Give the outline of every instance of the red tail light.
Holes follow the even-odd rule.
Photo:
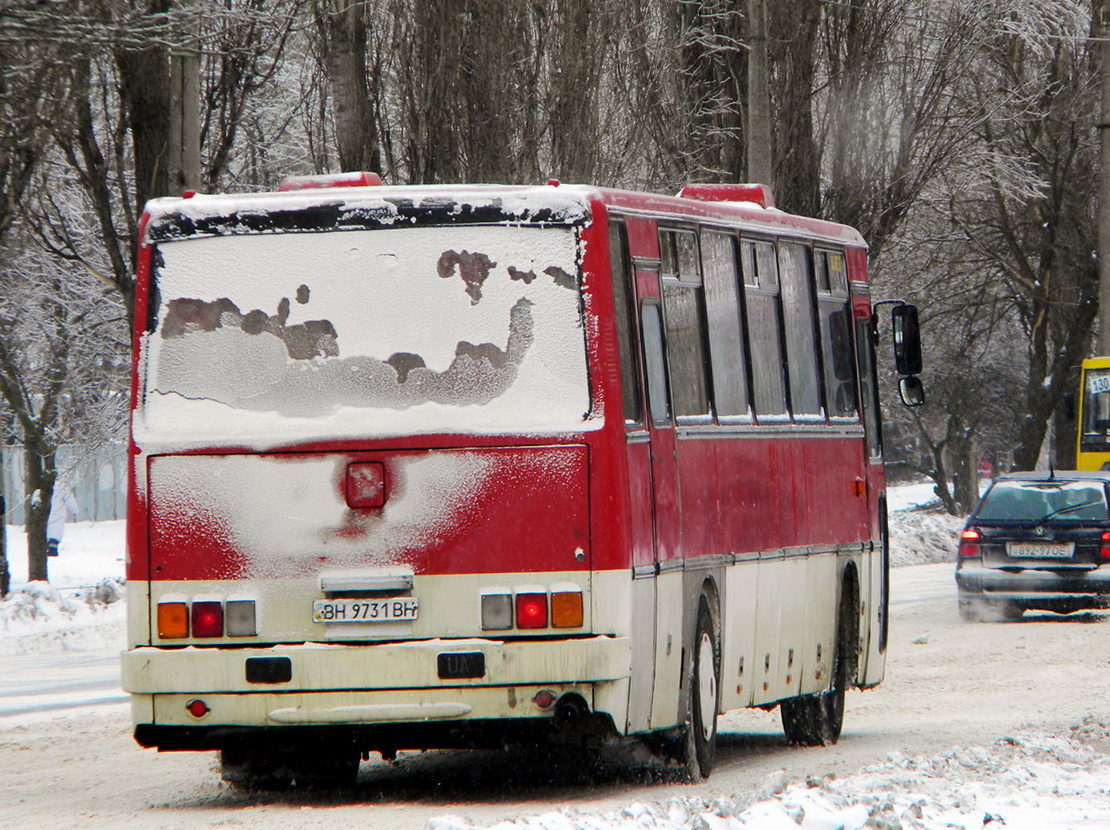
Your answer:
[[[961,534],[958,549],[958,554],[961,558],[980,557],[980,550],[979,541],[981,538],[981,533],[974,529],[965,529]]]
[[[522,593],[516,595],[516,620],[517,628],[526,629],[546,628],[548,624],[548,606],[546,593]]]
[[[1101,559],[1106,560],[1110,560],[1110,531],[1106,531],[1101,536],[1099,554]]]
[[[193,636],[198,638],[205,637],[219,637],[223,635],[223,611],[222,604],[217,601],[194,602],[191,611],[191,616]]]

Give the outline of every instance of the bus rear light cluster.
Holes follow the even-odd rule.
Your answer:
[[[205,600],[192,602],[173,600],[158,603],[156,623],[159,639],[179,639],[189,637],[191,633],[194,638],[206,638],[254,636],[257,632],[256,623],[256,609],[254,600],[231,600],[224,602],[216,600]]]
[[[583,624],[583,599],[581,589],[576,586],[554,586],[549,590],[545,588],[529,586],[515,591],[494,589],[484,591],[481,596],[481,624],[483,630],[508,630],[514,628],[525,630],[553,628],[580,628]]]
[[[1101,560],[1110,560],[1110,530],[1101,534],[1100,542],[1099,555]]]

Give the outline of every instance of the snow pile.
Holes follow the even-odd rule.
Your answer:
[[[124,643],[124,521],[67,523],[59,557],[49,559],[50,583],[27,581],[27,536],[21,526],[8,526],[7,531],[7,555],[13,583],[11,593],[0,601],[0,655],[66,651],[79,651]]]
[[[33,651],[59,644],[65,649],[80,649],[89,636],[92,628],[99,628],[101,623],[122,623],[124,590],[122,578],[104,578],[95,585],[75,588],[58,588],[43,582],[31,582],[13,591],[0,602],[0,654]],[[92,640],[99,644],[103,637],[93,635]]]
[[[1106,725],[1088,722],[1070,737],[1031,732],[1005,738],[988,747],[956,748],[937,757],[911,758],[893,752],[886,761],[843,779],[825,777],[787,786],[784,772],[773,773],[754,794],[708,800],[696,797],[672,799],[666,802],[635,804],[614,813],[593,814],[572,808],[493,825],[489,830],[606,830],[629,827],[645,830],[914,830],[978,830],[987,826],[1014,830],[1053,830],[1110,825],[1110,758],[1079,738],[1106,741]],[[429,818],[424,830],[478,830],[474,824],[453,815]]]
[[[889,519],[891,542],[891,563],[894,567],[955,561],[957,540],[967,518],[954,516],[935,508],[921,509],[897,510],[890,513]]]

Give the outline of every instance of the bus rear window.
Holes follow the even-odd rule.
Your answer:
[[[590,407],[575,230],[561,227],[456,226],[196,238],[162,244],[154,253],[155,313],[144,339],[146,366],[143,424],[155,437],[206,440],[363,436],[439,432],[501,432],[582,430]]]

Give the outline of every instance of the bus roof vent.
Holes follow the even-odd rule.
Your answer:
[[[775,204],[772,190],[768,185],[756,183],[705,183],[703,184],[687,184],[678,194],[678,198],[686,198],[704,201],[751,202],[766,208],[774,208]]]
[[[328,174],[305,176],[293,176],[285,177],[280,183],[278,189],[281,192],[311,189],[341,187],[381,186],[383,181],[379,174],[372,172],[357,171],[335,174]]]

